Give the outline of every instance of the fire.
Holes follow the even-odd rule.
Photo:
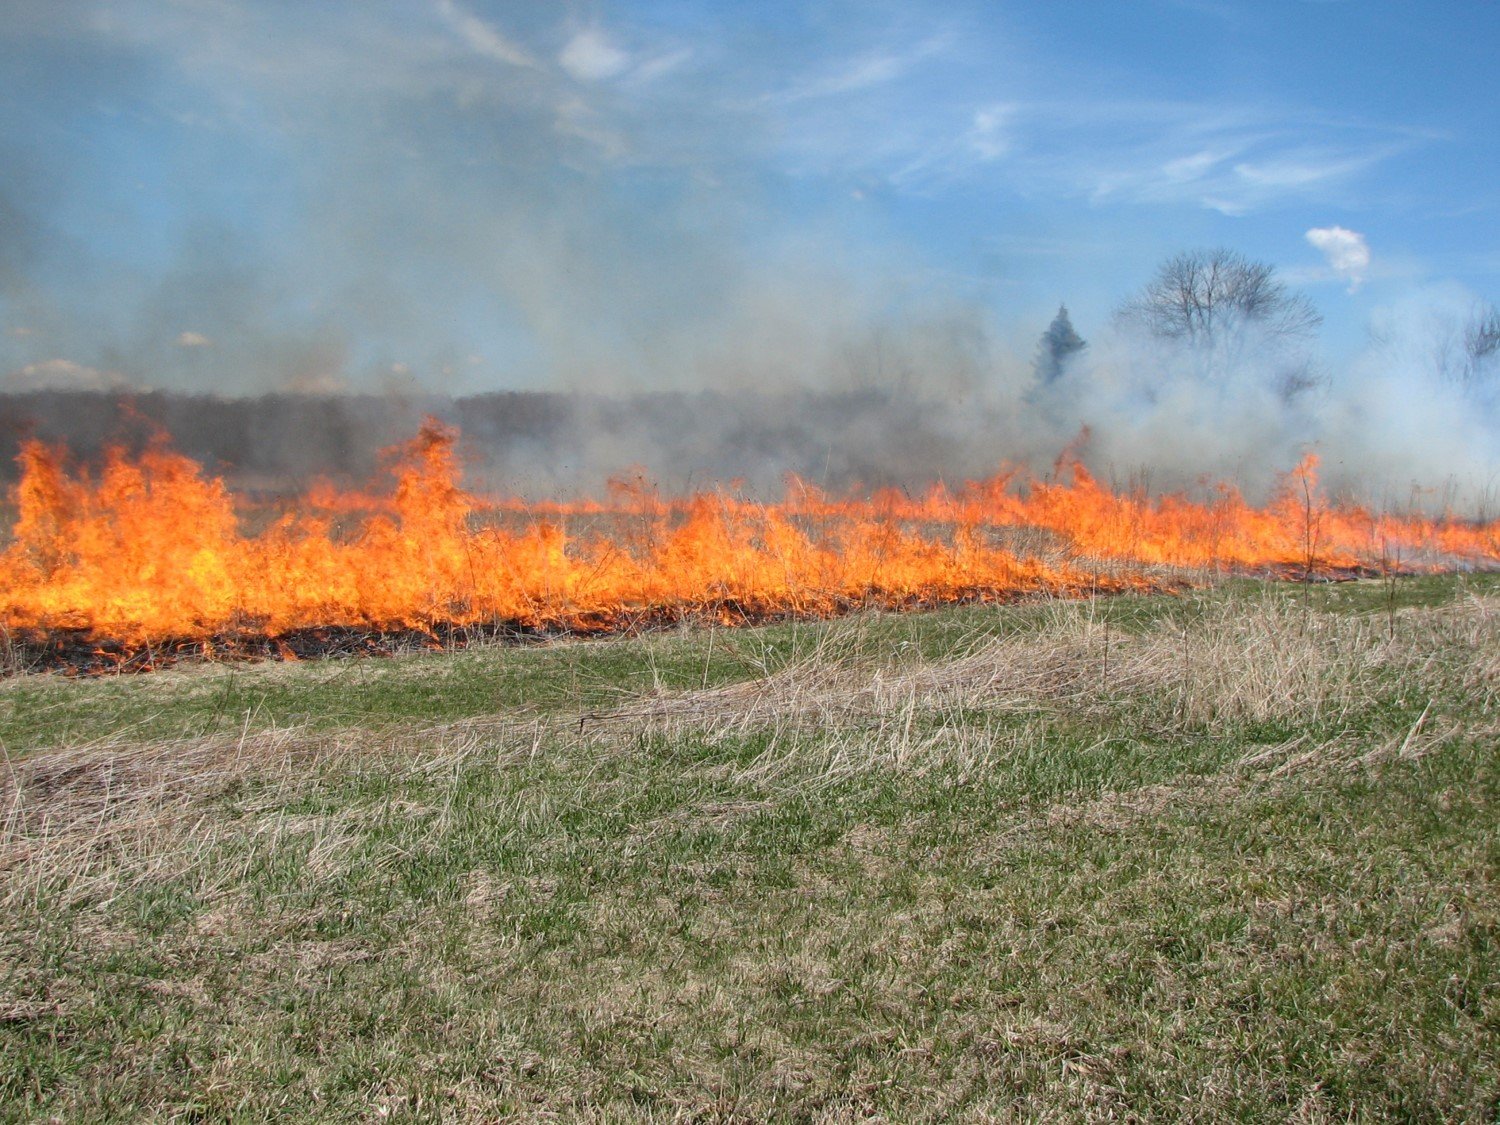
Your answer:
[[[672,500],[624,481],[613,482],[606,501],[534,505],[484,499],[462,489],[453,431],[429,420],[415,439],[389,453],[393,489],[351,494],[320,485],[256,532],[250,506],[161,440],[134,459],[112,450],[96,474],[70,468],[64,451],[32,442],[21,451],[12,540],[0,558],[0,624],[12,635],[46,636],[68,631],[138,644],[258,633],[273,637],[308,627],[347,626],[376,631],[506,623],[519,627],[589,631],[696,616],[732,623],[791,615],[827,615],[852,607],[934,604],[1047,590],[1070,592],[1149,585],[1145,568],[1320,570],[1432,563],[1500,565],[1500,524],[1382,514],[1326,501],[1318,489],[1313,457],[1293,469],[1269,504],[1255,508],[1226,485],[1208,502],[1110,491],[1073,460],[1043,481],[1013,469],[954,490],[938,485],[916,499],[898,491],[835,498],[794,480],[778,504],[759,504],[722,490]]]

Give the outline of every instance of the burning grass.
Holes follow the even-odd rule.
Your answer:
[[[1483,1119],[1500,1105],[1500,904],[1495,885],[1500,602],[1488,578],[1307,590],[1236,586],[1189,596],[987,607],[517,649],[500,647],[345,664],[210,666],[86,683],[27,677],[0,686],[0,730],[11,749],[0,813],[0,1113],[7,1117],[238,1116],[668,1120],[1347,1118]]]
[[[1330,501],[1317,492],[1314,458],[1296,467],[1267,506],[1255,508],[1224,486],[1202,501],[1111,492],[1073,462],[1038,480],[1013,471],[954,490],[938,486],[918,498],[893,491],[835,499],[794,480],[781,503],[759,504],[725,491],[673,499],[621,485],[602,503],[523,505],[472,496],[460,486],[454,434],[431,422],[414,441],[389,453],[394,487],[385,495],[315,489],[270,516],[237,502],[224,485],[161,443],[133,459],[115,450],[96,474],[70,468],[63,453],[33,443],[23,449],[12,541],[0,555],[0,623],[10,667],[82,671],[154,669],[184,656],[235,659],[450,645],[474,636],[526,637],[627,632],[690,620],[735,625],[831,616],[863,608],[892,608],[1164,588],[1206,573],[1269,573],[1307,578],[1500,565],[1500,523],[1379,514]]]

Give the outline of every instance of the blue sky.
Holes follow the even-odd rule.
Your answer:
[[[516,388],[729,386],[837,380],[880,360],[886,340],[983,337],[979,367],[1026,351],[1064,300],[1086,338],[1105,330],[1111,311],[1175,251],[1222,244],[1274,265],[1324,313],[1321,349],[1335,365],[1365,346],[1371,329],[1414,301],[1500,300],[1500,107],[1490,76],[1500,39],[1500,4],[1337,0],[1056,0],[1050,3],[717,3],[689,0],[549,4],[508,0],[0,0],[0,378],[10,385],[126,383],[215,392],[417,386],[456,393]]]

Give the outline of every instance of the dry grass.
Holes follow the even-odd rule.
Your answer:
[[[991,763],[1006,743],[1039,741],[1038,732],[1061,717],[1104,720],[1127,712],[1143,730],[1159,737],[1194,729],[1219,733],[1240,725],[1296,724],[1333,730],[1395,682],[1431,698],[1401,745],[1429,746],[1436,730],[1457,728],[1430,713],[1432,698],[1445,694],[1463,698],[1466,710],[1493,716],[1500,683],[1500,600],[1474,596],[1457,605],[1403,612],[1399,630],[1368,616],[1312,614],[1282,596],[1253,602],[1215,601],[1189,622],[1165,621],[1133,633],[1096,618],[1089,603],[1054,603],[1035,630],[960,646],[960,655],[937,662],[902,661],[899,651],[879,662],[838,634],[793,665],[719,689],[676,693],[586,717],[590,726],[713,740],[740,738],[753,731],[773,731],[769,748],[812,742],[826,749],[841,735],[865,748],[857,757],[868,766],[948,761],[948,750],[972,766],[977,745]],[[1018,716],[1001,731],[979,719]],[[1269,758],[1284,749],[1271,746],[1250,760]]]
[[[62,890],[47,899],[53,907],[110,900],[139,885],[184,877],[202,865],[226,839],[249,832],[259,846],[273,851],[287,834],[301,836],[313,855],[329,857],[349,835],[345,816],[287,817],[286,806],[336,777],[344,781],[374,771],[393,786],[459,771],[477,759],[497,767],[539,752],[541,724],[472,720],[442,726],[324,733],[292,728],[228,736],[133,744],[119,741],[92,743],[9,762],[0,786],[0,908],[35,907],[40,886]]]
[[[237,730],[189,738],[99,740],[8,760],[0,785],[0,1118],[566,1120],[1343,1120],[1361,1116],[1485,1120],[1500,1106],[1500,898],[1496,894],[1497,602],[1479,596],[1384,617],[1321,612],[1275,596],[1211,599],[1127,628],[1086,604],[1034,609],[1018,629],[952,638],[937,657],[864,621],[831,623],[787,657],[757,652],[755,634],[721,642],[755,673],[740,685],[669,689],[670,638],[618,648],[640,664],[639,689],[606,709],[592,690],[568,706],[436,723]]]
[[[755,737],[761,753],[728,772],[736,783],[833,784],[858,771],[957,768],[959,780],[1045,743],[1057,722],[1129,717],[1137,732],[1163,738],[1189,730],[1220,733],[1237,724],[1294,724],[1317,731],[1248,749],[1238,764],[1279,774],[1318,763],[1414,758],[1460,736],[1493,737],[1500,672],[1500,602],[1474,597],[1457,606],[1406,612],[1397,632],[1372,617],[1310,615],[1290,601],[1272,596],[1252,605],[1219,601],[1186,627],[1170,621],[1133,634],[1100,623],[1086,604],[1057,603],[1034,631],[962,645],[962,655],[937,662],[903,660],[899,651],[877,661],[836,624],[816,648],[789,666],[728,687],[663,693],[657,688],[625,707],[573,717],[473,719],[444,724],[319,732],[297,727],[144,743],[110,739],[7,762],[0,788],[0,905],[17,908],[44,883],[68,887],[61,904],[110,897],[140,881],[178,877],[248,820],[269,848],[286,832],[307,836],[314,851],[335,850],[318,833],[341,833],[337,817],[259,820],[334,777],[379,773],[391,786],[483,765],[500,768],[542,753],[610,754],[643,738],[717,745]],[[1342,730],[1349,718],[1394,683],[1422,709],[1410,727],[1373,741]],[[1464,700],[1463,722],[1433,707],[1442,695]],[[205,814],[231,802],[236,821]],[[182,691],[196,691],[192,676],[184,675]]]

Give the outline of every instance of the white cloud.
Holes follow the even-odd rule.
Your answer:
[[[208,336],[192,331],[183,331],[176,339],[176,343],[179,347],[190,348],[206,348],[212,346],[213,342]]]
[[[577,32],[568,42],[558,56],[559,63],[573,78],[585,82],[604,81],[619,75],[628,68],[630,61],[628,54],[616,47],[598,27],[590,27]]]
[[[1349,281],[1349,292],[1355,291],[1363,281],[1371,260],[1371,254],[1363,234],[1338,226],[1325,228],[1314,228],[1307,231],[1305,237],[1310,244],[1324,254],[1330,267],[1341,277]]]

